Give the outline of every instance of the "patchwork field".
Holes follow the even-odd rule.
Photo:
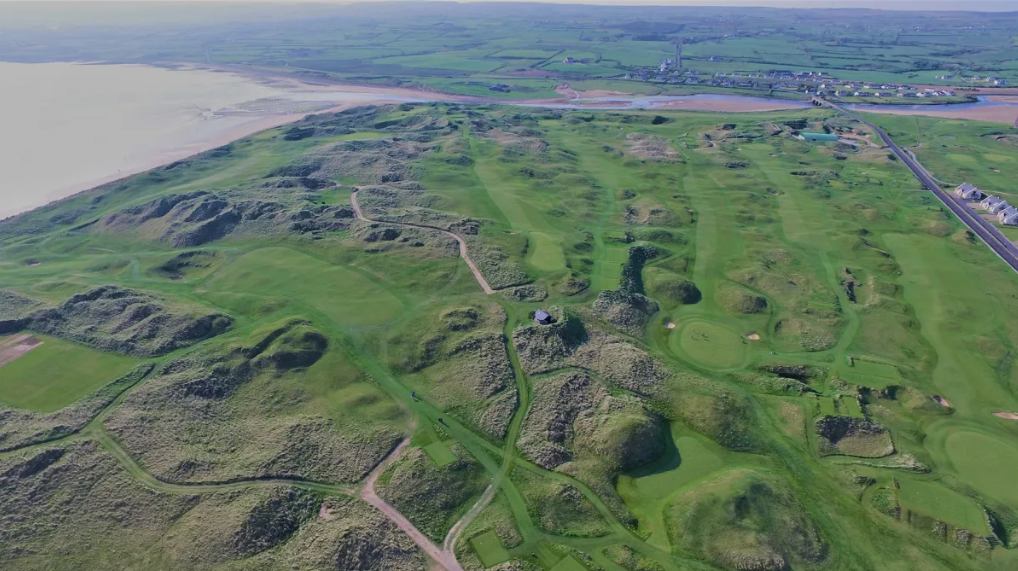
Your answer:
[[[0,368],[0,508],[12,524],[0,544],[4,568],[270,569],[595,571],[764,570],[1011,570],[1018,563],[1017,424],[992,413],[1018,410],[1018,278],[973,237],[885,149],[797,140],[799,130],[845,132],[865,127],[821,108],[734,116],[684,112],[617,112],[435,103],[368,107],[314,116],[0,223],[0,350],[33,337],[43,342]],[[990,185],[996,173],[977,178],[983,160],[1013,178],[1018,148],[996,142],[983,124],[922,122],[919,132],[964,143],[948,152],[924,139],[915,152],[945,184],[963,176]],[[506,45],[460,49],[471,62],[559,59],[558,50]],[[390,66],[451,66],[430,53],[385,55]],[[890,117],[890,130],[904,145],[907,124]],[[495,292],[483,291],[467,262],[476,267]],[[643,56],[619,45],[612,61]],[[354,190],[367,221],[357,217],[349,198]]]

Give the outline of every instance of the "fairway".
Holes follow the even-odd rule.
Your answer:
[[[530,241],[531,252],[529,260],[530,264],[536,268],[543,271],[556,271],[565,268],[565,259],[561,246],[555,238],[548,234],[534,231],[528,234]]]
[[[993,532],[988,526],[986,513],[981,507],[968,497],[936,483],[903,478],[899,482],[898,499],[901,504],[908,509],[981,535],[989,535]]]
[[[319,311],[338,324],[346,326],[371,326],[387,322],[399,314],[403,305],[397,298],[354,270],[326,262],[295,250],[279,247],[255,250],[244,255],[212,276],[206,286],[213,292],[248,293],[278,299],[283,299],[298,305],[304,305]]]
[[[482,564],[486,568],[490,568],[509,560],[510,556],[494,531],[488,531],[470,539],[470,543]]]
[[[724,370],[738,368],[745,364],[749,356],[748,346],[743,338],[723,325],[699,319],[692,319],[680,323],[679,328],[670,335],[669,345],[673,352],[679,357],[702,367],[715,370]]]
[[[959,431],[948,435],[946,442],[946,452],[956,471],[967,483],[980,492],[998,500],[1018,510],[1018,486],[1015,481],[1018,470],[1018,448],[1008,442],[989,435],[968,431]]]
[[[0,402],[19,408],[23,408],[39,412],[52,412],[72,403],[128,372],[137,363],[137,359],[103,352],[50,336],[36,335],[43,343],[24,355],[0,368]]]
[[[445,442],[439,441],[423,446],[423,450],[436,466],[440,468],[455,462],[458,459]]]

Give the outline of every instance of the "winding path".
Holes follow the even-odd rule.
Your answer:
[[[469,256],[465,239],[454,233],[436,226],[403,222],[398,222],[382,220],[376,220],[368,218],[364,215],[357,200],[357,196],[359,189],[352,191],[350,198],[351,200],[351,205],[357,218],[363,221],[384,224],[396,225],[433,230],[441,232],[453,238],[458,242],[460,255],[466,263],[472,273],[484,292],[487,294],[492,294],[496,291],[491,288],[480,271]]]
[[[395,508],[380,498],[375,491],[375,484],[380,476],[410,442],[406,438],[379,464],[366,480],[360,494],[361,498],[384,514],[388,518],[432,559],[448,571],[464,571],[451,551],[451,547],[447,550],[438,547]]]

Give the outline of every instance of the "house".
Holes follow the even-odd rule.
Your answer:
[[[1018,209],[1013,207],[1008,211],[1001,212],[998,216],[999,221],[1003,224],[1013,226],[1018,226]],[[1005,212],[1010,212],[1006,214]]]
[[[997,213],[998,220],[1003,224],[1009,218],[1013,218],[1018,216],[1018,208],[1011,206],[1009,206]]]
[[[955,194],[959,197],[965,200],[978,200],[982,198],[982,192],[977,188],[969,183],[965,182],[957,187],[955,190]]]
[[[997,196],[988,196],[981,201],[980,206],[985,209],[991,214],[996,214],[1009,206],[1005,200]]]
[[[535,323],[542,325],[548,325],[552,323],[553,319],[551,315],[543,310],[539,309],[535,311],[534,318]]]
[[[837,134],[819,133],[801,132],[797,137],[798,139],[813,142],[836,142],[840,139]]]

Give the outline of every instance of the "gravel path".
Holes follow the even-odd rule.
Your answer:
[[[379,476],[383,473],[390,463],[398,457],[403,448],[409,445],[409,439],[402,441],[378,467],[369,475],[361,492],[361,498],[376,508],[397,525],[399,529],[408,535],[427,555],[444,569],[448,571],[464,571],[453,554],[440,548],[421,532],[404,516],[400,512],[380,498],[375,491],[375,485]],[[359,216],[359,210],[355,207]],[[356,204],[355,200],[351,201]]]
[[[360,190],[356,190],[351,193],[351,205],[357,218],[363,221],[435,230],[443,233],[453,238],[458,242],[460,255],[466,263],[484,292],[491,295],[496,292],[489,285],[482,274],[468,255],[467,245],[463,238],[456,234],[444,229],[437,227],[419,224],[370,219],[364,216],[357,201],[357,195]]]

